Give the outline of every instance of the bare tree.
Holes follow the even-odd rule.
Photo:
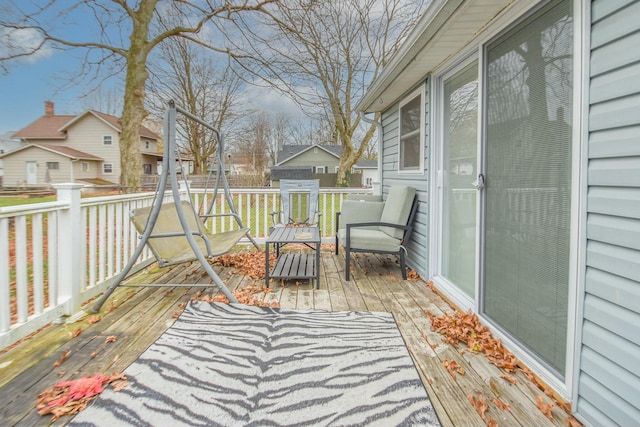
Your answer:
[[[156,111],[163,111],[166,107],[166,99],[172,99],[190,113],[224,133],[227,138],[232,134],[233,123],[240,116],[239,95],[244,82],[230,70],[228,62],[222,55],[213,55],[207,49],[181,38],[172,38],[160,44],[160,58],[150,84],[155,95],[150,97]],[[208,163],[218,146],[217,136],[207,128],[180,115],[177,131],[183,149],[194,161],[194,173],[206,173]]]
[[[235,48],[244,50],[251,59],[239,58],[247,70],[261,77],[263,81],[295,100],[308,115],[322,117],[334,127],[333,142],[343,146],[337,185],[348,185],[348,174],[351,168],[363,154],[375,133],[375,125],[361,126],[360,117],[353,112],[354,102],[362,96],[367,84],[377,76],[389,57],[397,48],[423,10],[424,2],[420,0],[339,0],[322,2],[314,0],[291,0],[279,3],[267,19],[263,16],[244,16],[234,22],[239,25]]]
[[[83,96],[81,103],[83,110],[94,110],[116,116],[119,116],[122,110],[122,98],[114,88],[108,89],[100,87]]]
[[[140,186],[141,163],[140,150],[140,126],[147,115],[145,108],[145,91],[149,73],[146,67],[150,53],[163,41],[170,38],[183,38],[203,45],[213,50],[231,53],[225,48],[220,48],[198,36],[206,24],[218,21],[230,20],[250,11],[264,11],[265,6],[277,0],[239,0],[235,3],[221,0],[193,1],[186,0],[165,2],[157,0],[140,0],[136,1],[118,0],[75,1],[51,0],[44,6],[34,5],[29,2],[11,1],[12,15],[4,15],[0,20],[1,35],[10,39],[12,34],[37,33],[37,42],[20,49],[9,49],[0,58],[0,64],[22,57],[37,54],[47,48],[79,49],[85,52],[85,68],[90,69],[112,66],[111,73],[124,73],[124,95],[121,122],[122,127],[120,148],[122,172],[121,184],[126,191],[136,191]],[[161,28],[158,24],[160,17],[169,11],[180,18],[180,24],[167,28]],[[69,26],[95,32],[83,40],[77,40],[66,31]]]

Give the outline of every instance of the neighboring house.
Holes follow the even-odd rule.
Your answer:
[[[120,155],[119,140],[121,129],[118,117],[95,111],[89,110],[77,116],[65,115],[55,115],[53,102],[47,101],[45,105],[45,114],[12,136],[22,142],[18,149],[0,156],[4,163],[4,173],[3,186],[8,187],[24,186],[33,187],[44,187],[54,183],[74,181],[117,185],[120,180]],[[158,171],[158,163],[162,158],[158,144],[158,135],[141,126],[140,147],[143,168],[140,175],[155,175]]]
[[[417,187],[420,203],[415,232],[409,245],[408,263],[460,308],[476,312],[508,348],[559,394],[571,402],[576,417],[587,425],[637,425],[640,416],[640,128],[640,1],[627,0],[433,0],[410,36],[356,106],[357,111],[382,113],[382,186],[385,197],[392,184],[408,184]]]
[[[378,182],[378,160],[361,160],[353,167],[354,173],[362,173],[362,186],[366,188],[371,188],[375,182]]]
[[[272,181],[276,182],[280,179],[309,179],[311,174],[317,175],[326,174],[336,175],[338,170],[342,149],[342,145],[323,145],[316,144],[312,145],[283,145],[282,150],[277,153],[277,164],[271,168]],[[367,171],[367,177],[376,177],[373,181],[377,181],[377,161],[359,160],[352,169],[352,174],[362,174],[356,178],[362,178],[362,184],[366,183],[365,182],[363,171]],[[333,178],[331,186],[335,186],[335,178]],[[321,186],[327,186],[325,183],[321,182]]]
[[[19,148],[20,144],[19,140],[12,138],[13,132],[10,131],[0,135],[0,155],[7,153],[15,149]],[[2,185],[1,183],[4,171],[3,170],[3,161],[0,157],[0,186]]]

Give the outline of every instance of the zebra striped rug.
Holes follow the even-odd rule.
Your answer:
[[[147,425],[151,426],[344,425],[405,425],[438,426],[439,422],[392,315],[388,313],[350,312],[290,311],[251,306],[196,302],[189,304],[179,319],[125,371],[131,383],[118,393],[107,388],[91,405],[72,420],[70,426]]]

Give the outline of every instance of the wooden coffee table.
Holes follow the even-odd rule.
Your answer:
[[[288,227],[276,227],[266,240],[265,284],[268,288],[270,278],[291,279],[305,279],[316,280],[316,288],[319,289],[319,270],[320,247],[321,241],[318,227]],[[314,251],[311,253],[280,254],[280,250],[284,245],[298,243],[304,244]],[[275,266],[271,267],[269,261],[269,253],[271,244],[275,247],[277,259]]]

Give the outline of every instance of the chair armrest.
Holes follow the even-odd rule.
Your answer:
[[[409,225],[403,225],[391,223],[381,222],[365,222],[363,223],[350,223],[346,225],[347,233],[349,233],[351,228],[368,227],[378,227],[382,226],[395,228],[405,230],[405,231],[413,227]]]

